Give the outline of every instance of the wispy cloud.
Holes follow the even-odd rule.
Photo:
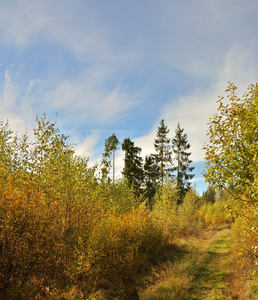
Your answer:
[[[238,88],[240,98],[243,92],[246,90],[249,84],[254,83],[255,78],[254,73],[253,56],[250,49],[235,47],[229,50],[229,51],[224,58],[224,64],[220,72],[218,72],[216,80],[212,86],[205,90],[196,89],[193,93],[189,94],[178,99],[171,99],[171,102],[167,104],[163,107],[163,112],[160,119],[164,118],[166,124],[170,130],[169,136],[174,138],[176,127],[178,122],[188,135],[188,139],[191,145],[190,151],[192,152],[191,158],[196,162],[204,160],[204,152],[202,149],[203,144],[208,141],[206,134],[208,127],[207,123],[212,115],[216,113],[218,96],[223,95],[229,81],[232,81]],[[156,135],[156,131],[158,124],[155,125],[148,135],[138,138],[137,143],[143,146],[143,154],[154,153],[153,142]]]
[[[185,130],[191,145],[192,158],[195,162],[202,161],[204,156],[202,146],[206,139],[207,120],[216,112],[216,101],[218,96],[224,93],[228,80],[238,85],[240,95],[246,89],[247,85],[257,80],[258,60],[256,55],[258,47],[256,36],[258,5],[254,0],[245,2],[238,0],[219,1],[191,0],[186,3],[175,1],[138,0],[133,3],[115,0],[107,1],[55,0],[14,0],[2,1],[0,13],[0,75],[2,79],[0,83],[0,120],[8,119],[14,130],[31,130],[35,124],[35,116],[46,112],[48,117],[58,115],[60,129],[68,129],[71,140],[76,140],[77,151],[88,156],[93,156],[94,161],[101,157],[104,141],[109,133],[117,133],[121,139],[128,136],[141,148],[143,156],[154,152],[153,144],[159,121],[164,117],[172,139],[178,121]],[[120,150],[118,154],[117,168],[123,168],[123,154]]]
[[[4,107],[5,108],[9,108],[13,106],[13,105],[16,101],[17,95],[18,95],[15,89],[15,87],[12,83],[10,77],[10,73],[9,71],[5,71],[4,77],[5,79],[3,91],[3,96],[2,103]]]
[[[75,78],[61,82],[56,88],[47,92],[43,97],[43,103],[44,105],[48,104],[48,109],[57,111],[66,112],[66,116],[68,120],[75,119],[77,125],[85,123],[91,124],[91,126],[102,126],[106,123],[113,122],[118,119],[123,117],[123,114],[135,104],[134,95],[132,95],[121,86],[115,82],[108,83],[115,74],[110,74],[110,79],[102,78],[94,79],[94,73],[85,72]]]
[[[96,152],[95,147],[97,143],[99,138],[97,133],[93,132],[93,134],[84,138],[84,140],[75,147],[75,150],[77,154],[88,157],[92,157],[94,156]]]

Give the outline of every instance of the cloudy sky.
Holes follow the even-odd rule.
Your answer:
[[[159,122],[163,118],[170,131],[170,138],[174,136],[177,122],[183,127],[191,145],[192,158],[195,166],[195,182],[200,193],[206,186],[201,174],[204,164],[204,154],[202,147],[206,139],[207,121],[216,112],[218,96],[223,95],[229,80],[238,87],[240,97],[249,84],[256,82],[258,77],[258,0],[190,0],[186,1],[172,0],[32,0],[0,0],[0,121],[9,120],[11,128],[19,133],[24,133],[26,129],[30,132],[36,127],[35,118],[45,113],[52,121],[56,121],[61,132],[70,136],[70,142],[75,143],[78,153],[89,156],[91,165],[98,161],[104,149],[104,140],[114,133],[122,143],[124,138],[129,137],[141,148],[143,156],[154,152],[153,143]],[[118,153],[117,170],[123,166],[122,152]]]

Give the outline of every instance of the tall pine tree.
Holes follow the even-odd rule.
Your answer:
[[[160,174],[159,175],[162,186],[164,181],[165,177],[169,175],[171,170],[171,165],[172,161],[171,156],[172,152],[171,151],[170,139],[167,136],[170,130],[167,127],[164,122],[163,118],[160,122],[160,126],[158,126],[156,135],[156,139],[154,141],[154,147],[157,153],[156,155],[155,153],[155,157],[158,167],[159,165],[159,170]]]
[[[190,173],[194,170],[194,167],[189,167],[192,162],[189,158],[190,154],[192,153],[186,151],[190,148],[190,145],[187,139],[187,134],[183,133],[184,129],[181,128],[179,122],[175,131],[175,136],[172,140],[172,149],[175,155],[175,163],[176,161],[175,167],[172,168],[172,171],[176,172],[176,179],[179,192],[181,202],[187,190],[189,189],[190,185],[190,181],[194,176],[195,175]]]
[[[140,191],[142,186],[143,178],[142,158],[140,155],[141,152],[141,148],[135,146],[133,140],[132,142],[130,138],[125,138],[122,144],[122,150],[125,151],[124,166],[124,168],[122,172],[123,176],[128,180],[129,185],[133,187],[137,195]]]

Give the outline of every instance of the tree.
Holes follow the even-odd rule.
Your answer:
[[[211,204],[215,203],[215,194],[216,196],[215,190],[214,190],[209,187],[208,187],[206,191],[204,192],[203,193],[201,198],[201,202],[204,204],[209,203],[213,203]]]
[[[245,223],[246,228],[242,229],[243,234],[240,240],[244,241],[244,245],[247,249],[247,253],[258,263],[256,250],[258,246],[258,224],[257,220],[258,204],[258,107],[258,85],[250,85],[247,92],[240,99],[236,94],[236,87],[231,83],[226,91],[228,100],[226,104],[223,96],[219,97],[217,113],[210,119],[208,132],[209,142],[203,146],[206,151],[205,158],[206,162],[204,176],[212,188],[224,188],[226,191],[228,186],[234,187],[229,191],[235,200],[234,208],[240,216],[244,216],[247,218],[242,218]]]
[[[243,99],[238,98],[235,93],[236,87],[231,83],[227,90],[229,103],[224,105],[223,101],[224,97],[220,97],[218,101],[219,105],[217,114],[210,118],[208,134],[210,142],[203,147],[206,151],[205,158],[206,162],[204,175],[206,179],[212,187],[222,187],[226,188],[227,185],[231,185],[237,188],[236,190],[237,194],[242,194],[248,197],[252,195],[249,194],[252,184],[256,181],[258,157],[257,155],[258,139],[258,86],[249,86],[249,93],[244,94]]]
[[[141,148],[134,145],[134,142],[129,139],[131,138],[125,138],[122,145],[122,150],[125,151],[125,160],[124,158],[125,163],[124,168],[122,173],[124,176],[128,181],[129,185],[133,187],[137,194],[138,194],[142,186],[143,177],[142,158],[140,155],[141,151]]]
[[[147,199],[148,199],[149,203],[150,203],[156,192],[158,177],[159,179],[159,168],[157,164],[156,165],[156,160],[154,156],[155,155],[149,155],[145,157],[144,170],[144,182],[145,190],[144,194]]]
[[[189,167],[192,162],[189,158],[190,154],[192,153],[186,151],[190,148],[190,145],[187,139],[187,134],[183,133],[184,129],[181,128],[179,122],[175,131],[175,136],[172,141],[172,149],[175,155],[176,166],[172,169],[172,171],[176,171],[176,177],[177,185],[179,190],[179,194],[181,201],[186,193],[190,186],[190,181],[194,176],[195,175],[190,173],[194,170],[194,167]]]
[[[160,173],[160,179],[163,186],[164,179],[167,175],[168,176],[171,170],[171,149],[170,140],[167,136],[170,130],[167,127],[164,122],[163,118],[160,122],[160,126],[158,126],[157,131],[156,137],[157,137],[154,141],[154,147],[157,153],[158,154],[155,154],[156,161],[159,167]]]
[[[114,133],[109,138],[105,140],[105,151],[103,154],[102,166],[103,164],[102,172],[102,176],[105,180],[107,176],[111,167],[111,156],[113,156],[113,184],[115,181],[115,152],[118,148],[119,141]]]

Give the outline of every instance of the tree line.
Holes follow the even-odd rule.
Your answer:
[[[141,155],[141,148],[135,145],[134,141],[129,138],[125,138],[122,143],[121,147],[124,152],[124,166],[122,172],[123,177],[127,180],[128,184],[133,188],[137,196],[141,195],[150,202],[154,197],[158,187],[162,187],[166,178],[175,178],[176,180],[180,202],[182,200],[189,189],[191,180],[194,176],[193,172],[194,168],[191,164],[193,162],[190,158],[191,153],[187,151],[190,149],[190,144],[188,141],[187,135],[178,123],[177,127],[175,131],[175,135],[172,139],[168,137],[170,130],[166,125],[163,118],[160,122],[156,132],[156,137],[154,141],[154,148],[157,153],[146,155],[144,160]],[[113,171],[113,184],[115,181],[115,155],[120,143],[115,134],[113,134],[105,140],[104,151],[102,155],[101,170],[101,181],[105,183],[112,182],[109,176],[112,167]]]

